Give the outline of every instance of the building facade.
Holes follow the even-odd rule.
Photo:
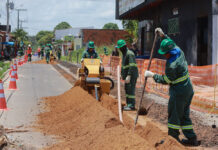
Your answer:
[[[169,35],[185,53],[187,60],[189,64],[197,65],[201,66],[202,65],[218,64],[218,0],[152,0],[116,0],[116,19],[139,20],[139,46],[142,54],[147,54],[150,52],[152,44],[154,37],[154,29],[157,27],[161,27],[165,33]],[[157,54],[157,50],[156,49],[155,57],[161,58],[161,56]]]

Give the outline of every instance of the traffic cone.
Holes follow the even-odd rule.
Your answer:
[[[18,59],[18,66],[22,65],[20,63],[20,59]]]
[[[9,90],[17,90],[17,86],[16,81],[15,73],[13,70],[12,73],[9,85]]]
[[[17,68],[15,64],[13,67],[13,72],[14,70],[16,80],[18,80]]]
[[[0,80],[0,110],[7,110],[6,100],[5,97],[4,92],[3,83],[1,79]]]
[[[18,68],[17,67],[17,60],[15,58],[14,63],[15,67],[16,65],[16,72]]]

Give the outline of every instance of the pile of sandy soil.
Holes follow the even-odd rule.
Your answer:
[[[43,60],[33,61],[32,64],[47,64],[46,60],[44,58]],[[57,62],[55,61],[51,61],[53,62],[49,62],[49,64],[57,64]]]
[[[162,131],[156,126],[152,122],[148,122],[145,127],[137,126],[134,133],[132,129],[133,124],[133,120],[126,115],[124,115],[124,124],[120,123],[117,116],[117,104],[115,100],[107,95],[103,95],[100,103],[85,91],[79,87],[75,87],[70,90],[59,96],[45,98],[44,102],[46,107],[46,112],[42,113],[38,115],[38,122],[39,126],[37,128],[45,134],[56,135],[60,139],[60,143],[58,143],[46,149],[58,150],[61,149],[87,149],[91,150],[102,149],[122,149],[141,150],[139,149],[148,150],[157,149],[161,150],[165,149],[170,150],[184,150],[188,148],[186,148],[170,137],[168,137],[166,133]],[[160,144],[163,139],[164,143]]]

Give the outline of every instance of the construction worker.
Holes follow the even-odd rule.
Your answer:
[[[57,51],[58,60],[62,59],[61,58],[61,48],[59,47]]]
[[[107,48],[105,46],[104,49],[104,53],[107,57],[109,55],[108,52]]]
[[[126,100],[126,105],[124,108],[125,111],[130,111],[135,110],[135,91],[136,83],[138,76],[138,70],[136,62],[134,53],[128,49],[125,41],[121,39],[117,43],[117,48],[119,48],[122,53],[122,64],[121,75],[123,80],[125,80],[125,84]]]
[[[164,55],[167,59],[165,73],[165,75],[161,75],[155,74],[150,71],[145,71],[145,77],[152,77],[156,83],[169,84],[170,86],[169,92],[170,96],[168,107],[168,134],[173,137],[180,142],[185,145],[197,146],[200,145],[200,141],[197,141],[197,137],[193,129],[192,122],[189,116],[190,110],[190,106],[194,93],[191,81],[190,80],[188,71],[188,67],[183,51],[178,47],[174,41],[170,39],[167,35],[165,35],[161,28],[158,28],[154,31],[163,39],[161,43],[160,48],[158,51],[159,54]],[[179,136],[179,129],[182,129],[183,133],[187,139],[180,141]]]
[[[93,41],[90,41],[88,45],[88,49],[83,52],[81,62],[85,59],[83,58],[90,58],[97,59],[95,58],[99,59],[99,55],[98,54],[95,50],[95,46]]]
[[[50,48],[48,43],[45,48],[46,61],[47,63],[48,64],[50,60]]]
[[[45,47],[44,44],[41,48],[41,59],[45,58],[44,57],[44,51]]]
[[[38,54],[38,58],[40,58],[41,52],[41,48],[39,46],[37,50]]]
[[[30,43],[28,46],[27,52],[28,58],[28,62],[31,62],[32,53],[32,49]]]
[[[117,46],[115,46],[115,48],[112,52],[112,56],[119,56],[119,54]]]

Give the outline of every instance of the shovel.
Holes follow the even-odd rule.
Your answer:
[[[140,114],[145,114],[145,116],[148,112],[151,106],[153,105],[154,101],[145,108],[141,108],[142,102],[144,95],[145,90],[147,82],[147,79],[149,78],[145,77],[144,86],[143,84],[142,94],[139,104],[135,120],[134,127],[134,131],[138,120],[139,113]],[[154,51],[155,46],[157,38],[157,33],[155,33],[155,37],[153,43],[151,54],[149,61],[148,67],[147,70],[150,70],[151,65]]]

